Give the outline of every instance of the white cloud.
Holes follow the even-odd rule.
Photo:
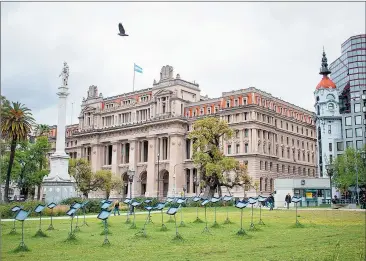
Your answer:
[[[104,96],[114,95],[132,90],[133,65],[134,61],[144,69],[144,74],[136,76],[136,89],[152,87],[153,78],[158,79],[161,66],[168,64],[173,66],[183,79],[199,82],[202,92],[212,97],[220,96],[221,92],[254,86],[309,110],[313,110],[313,91],[320,78],[318,72],[320,65],[322,48],[324,44],[329,62],[340,56],[340,44],[354,34],[364,33],[365,12],[363,3],[2,3],[1,31],[2,41],[1,57],[2,93],[12,100],[21,101],[31,108],[37,121],[49,124],[56,124],[57,88],[60,82],[59,75],[64,60],[70,65],[70,90],[68,114],[71,118],[71,103],[74,103],[73,122],[76,123],[81,100],[86,94],[89,85],[97,85]],[[124,39],[117,36],[119,22],[123,22],[129,37]]]

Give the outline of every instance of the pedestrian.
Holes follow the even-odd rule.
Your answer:
[[[117,211],[118,215],[120,215],[119,208],[120,204],[119,206],[119,201],[117,200],[114,205],[114,216],[115,216]]]
[[[289,209],[289,206],[291,202],[291,197],[290,193],[288,193],[285,198],[286,206],[287,204],[287,209]]]
[[[270,211],[273,210],[274,204],[274,198],[272,194],[271,193],[267,200],[268,203],[270,208]]]
[[[361,198],[360,201],[361,205],[361,209],[366,209],[366,194],[364,193]]]

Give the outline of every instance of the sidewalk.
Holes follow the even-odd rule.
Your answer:
[[[68,216],[58,216],[56,217],[52,217],[53,220],[57,220],[70,219],[70,217]],[[39,221],[39,217],[31,218],[25,219],[28,221]],[[86,220],[87,219],[92,218],[97,218],[97,215],[85,215]],[[12,222],[15,220],[13,219],[1,219],[0,221],[3,222]],[[147,212],[137,212],[134,214],[138,215],[142,215],[145,214],[145,215],[149,212],[145,211]],[[42,220],[50,220],[50,217],[48,216],[46,217],[42,217]],[[121,216],[127,216],[127,213],[121,213],[120,217]],[[151,211],[151,213],[160,213],[160,211]],[[83,215],[79,215],[79,218],[84,218],[84,216]],[[114,217],[115,216],[111,213],[110,217]],[[117,214],[116,218],[118,216]]]
[[[327,208],[306,208],[300,207],[299,206],[298,211],[309,211],[307,210],[314,211],[324,210],[331,211],[351,211],[362,212],[366,212],[366,209],[353,209],[341,208],[337,209]],[[288,209],[283,207],[275,208],[275,209],[280,210],[288,210]],[[295,210],[295,208],[291,206],[289,210]]]

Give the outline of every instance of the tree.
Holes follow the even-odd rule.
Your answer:
[[[96,177],[97,175],[100,179],[104,179],[105,180],[103,185],[101,189],[105,191],[106,195],[106,199],[108,199],[110,196],[111,191],[116,189],[120,190],[122,187],[122,180],[117,178],[118,177],[113,176],[112,172],[109,170],[100,170],[96,172]]]
[[[41,198],[41,187],[43,180],[44,177],[47,176],[49,171],[43,168],[47,168],[48,163],[47,158],[47,154],[50,150],[51,149],[51,145],[48,141],[48,137],[44,136],[40,136],[36,141],[35,144],[31,145],[31,155],[32,153],[34,159],[37,163],[38,167],[37,173],[35,173],[33,182],[34,182],[37,187],[38,191],[37,192],[37,199],[40,200]]]
[[[104,176],[92,172],[90,164],[86,159],[81,158],[79,159],[70,159],[69,164],[69,174],[74,178],[79,191],[83,194],[83,196],[87,198],[90,191],[95,191],[103,188],[105,180]]]
[[[364,160],[361,155],[363,150],[366,154],[366,147],[362,150],[357,150],[353,148],[349,147],[345,150],[343,154],[336,157],[333,163],[334,174],[333,178],[333,182],[337,187],[343,191],[348,191],[349,186],[355,186],[357,178],[358,176],[358,183],[359,187],[365,189],[366,187],[366,164]]]
[[[9,162],[7,172],[5,188],[4,195],[5,201],[8,202],[9,198],[8,199],[9,192],[10,178],[12,170],[15,154],[16,147],[19,141],[26,140],[31,130],[31,126],[35,122],[29,109],[22,104],[18,102],[13,102],[6,105],[2,109],[1,114],[1,129],[2,137],[11,141],[10,150]]]
[[[44,124],[38,124],[35,129],[36,135],[37,136],[48,136],[48,135],[50,131],[50,127],[48,125]]]
[[[220,149],[220,145],[222,141],[226,141],[231,139],[233,132],[226,122],[214,117],[209,117],[196,121],[193,126],[193,131],[189,134],[189,138],[193,140],[193,159],[200,172],[202,181],[204,182],[205,190],[204,195],[211,197],[213,196],[217,188],[220,196],[222,195],[221,187],[233,188],[235,186],[243,186],[248,182],[246,177],[247,173],[234,158],[225,156]]]

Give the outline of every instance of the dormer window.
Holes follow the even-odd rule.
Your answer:
[[[218,106],[215,106],[214,109],[214,113],[217,113],[219,109]]]
[[[207,114],[211,114],[211,107],[208,107],[207,110]]]
[[[123,105],[127,105],[131,104],[131,100],[129,98],[128,100],[124,100],[123,103]]]
[[[230,100],[227,100],[226,103],[226,108],[230,108],[231,103]]]
[[[200,110],[200,115],[204,115],[204,109],[202,107]]]
[[[238,106],[238,99],[235,99],[234,102],[234,106]]]
[[[243,98],[243,105],[247,105],[247,98]]]

